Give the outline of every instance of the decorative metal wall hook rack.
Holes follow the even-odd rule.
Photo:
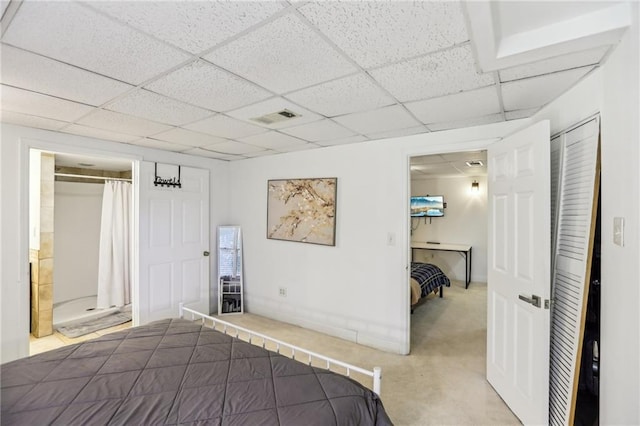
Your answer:
[[[155,173],[154,186],[169,187],[176,187],[181,188],[182,184],[181,183],[181,167],[182,166],[178,165],[178,177],[164,178],[158,176],[158,164],[156,161],[155,166]]]

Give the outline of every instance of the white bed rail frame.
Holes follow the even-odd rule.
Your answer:
[[[379,396],[381,389],[382,371],[380,367],[375,367],[371,370],[367,370],[344,362],[333,359],[265,335],[245,328],[196,311],[185,307],[181,302],[179,305],[179,312],[180,318],[185,318],[185,313],[190,314],[191,320],[201,319],[203,325],[208,326],[207,321],[211,321],[211,328],[237,338],[240,332],[247,334],[249,344],[255,338],[262,340],[262,347],[265,348],[267,342],[275,344],[278,355],[282,347],[289,349],[294,360],[297,353],[306,355],[307,359],[307,364],[310,365],[314,359],[326,362],[326,369],[330,370],[332,365],[339,366],[346,370],[345,374],[348,378],[353,371],[373,378],[373,391]],[[234,334],[229,329],[236,330]],[[215,328],[221,326],[221,330]]]

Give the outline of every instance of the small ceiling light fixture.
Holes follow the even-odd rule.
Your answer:
[[[474,180],[471,185],[471,189],[472,193],[479,193],[479,183],[475,180]]]
[[[472,160],[470,161],[466,161],[465,164],[469,167],[482,167],[484,164],[482,160]]]

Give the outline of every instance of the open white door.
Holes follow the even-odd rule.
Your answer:
[[[208,314],[209,310],[209,190],[209,170],[185,167],[181,168],[181,188],[154,186],[155,171],[154,163],[142,162],[140,166],[139,227],[139,257],[138,318],[135,325],[144,324],[154,320],[178,316],[179,303]]]
[[[510,408],[524,424],[548,424],[549,345],[550,327],[550,311],[548,307],[550,290],[550,128],[545,120],[488,147],[488,183],[489,205],[487,355],[487,379]]]

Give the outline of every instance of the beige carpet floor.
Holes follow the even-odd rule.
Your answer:
[[[224,316],[224,320],[310,350],[366,368],[381,366],[383,370],[381,399],[395,425],[519,425],[520,423],[485,379],[486,327],[486,283],[472,283],[467,291],[461,282],[454,282],[450,288],[446,288],[443,300],[432,294],[423,300],[412,315],[411,355],[405,356],[390,354],[295,326],[249,314]],[[370,378],[354,376],[367,386],[371,386]]]

